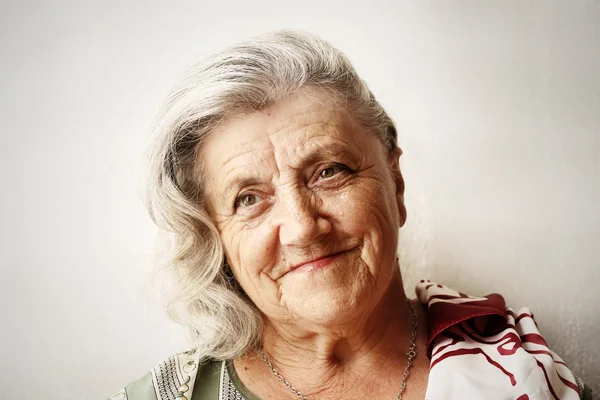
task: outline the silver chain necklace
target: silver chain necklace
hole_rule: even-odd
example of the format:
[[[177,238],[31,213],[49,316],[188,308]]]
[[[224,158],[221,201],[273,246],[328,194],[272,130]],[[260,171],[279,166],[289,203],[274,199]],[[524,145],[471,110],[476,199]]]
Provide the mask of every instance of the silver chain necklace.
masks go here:
[[[407,363],[405,367],[403,376],[399,391],[396,400],[402,400],[402,394],[406,386],[406,381],[408,377],[410,368],[416,355],[416,346],[417,326],[418,322],[416,312],[408,299],[406,300],[413,319],[412,326],[412,332],[410,342],[408,347],[407,358]],[[305,400],[309,400],[307,396],[304,395],[288,381],[277,371],[261,349],[258,350],[259,355],[272,374],[283,384],[300,399]]]

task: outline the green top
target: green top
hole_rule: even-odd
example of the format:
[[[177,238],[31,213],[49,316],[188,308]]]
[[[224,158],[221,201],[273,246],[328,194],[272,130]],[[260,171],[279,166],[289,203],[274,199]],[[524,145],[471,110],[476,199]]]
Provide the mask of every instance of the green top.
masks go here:
[[[170,399],[182,392],[183,397],[176,397],[182,400],[196,400],[219,399],[227,400],[243,398],[247,400],[260,400],[241,382],[231,360],[225,362],[213,360],[195,361],[192,353],[181,353],[160,364],[110,398],[112,400],[163,400]],[[193,387],[190,392],[190,385],[193,381]]]
[[[201,361],[194,357],[195,353],[188,352],[176,355],[154,368],[139,379],[128,385],[124,389],[112,396],[109,400],[170,400],[175,399],[182,400],[261,400],[252,393],[240,380],[231,360],[225,362],[213,360],[207,360]],[[586,400],[593,400],[591,389],[585,386],[580,399]]]
[[[237,390],[243,395],[246,400],[261,400],[256,396],[247,388],[245,386],[241,381],[238,376],[233,365],[233,363],[231,360],[227,362],[227,370],[231,379],[233,382]]]

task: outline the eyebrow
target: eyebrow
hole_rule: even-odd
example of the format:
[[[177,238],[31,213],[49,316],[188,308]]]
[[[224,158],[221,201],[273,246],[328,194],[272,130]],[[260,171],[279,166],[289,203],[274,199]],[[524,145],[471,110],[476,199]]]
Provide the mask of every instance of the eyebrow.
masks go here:
[[[321,146],[308,154],[307,156],[302,159],[298,168],[302,168],[308,165],[310,165],[325,158],[329,158],[342,155],[351,158],[350,162],[358,163],[360,157],[357,150],[345,143],[339,142],[334,142],[326,147]]]
[[[297,165],[292,168],[297,169],[302,169],[321,160],[342,155],[349,158],[351,163],[356,165],[359,163],[360,155],[359,151],[345,143],[339,142],[334,142],[325,146],[321,146],[308,154],[307,156],[303,157]],[[254,185],[265,184],[265,181],[254,175],[248,174],[248,168],[245,168],[243,173],[236,174],[227,184],[221,194],[222,198],[228,201],[238,193],[242,188]]]
[[[223,199],[227,201],[231,200],[234,196],[237,198],[237,194],[242,188],[253,185],[264,184],[264,181],[256,177],[252,176],[236,176],[230,184],[226,186],[222,194]],[[225,205],[229,208],[230,203]]]

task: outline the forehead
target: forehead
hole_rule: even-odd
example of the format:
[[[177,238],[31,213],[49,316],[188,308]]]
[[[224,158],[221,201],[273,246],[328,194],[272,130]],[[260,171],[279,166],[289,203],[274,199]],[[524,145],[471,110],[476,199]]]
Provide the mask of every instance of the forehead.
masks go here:
[[[262,110],[230,119],[224,122],[207,137],[200,150],[202,169],[202,179],[208,192],[226,183],[228,177],[243,170],[247,173],[261,174],[259,169],[272,165],[276,168],[298,164],[304,156],[313,151],[342,144],[350,149],[361,151],[372,141],[379,142],[373,134],[366,134],[351,116],[345,105],[320,92],[298,95],[271,105]]]
[[[230,149],[232,154],[240,150],[252,151],[265,145],[284,148],[293,142],[297,142],[317,136],[328,136],[338,139],[354,127],[347,110],[340,104],[324,94],[318,92],[308,94],[298,95],[271,105],[262,110],[229,119],[212,132],[204,143],[205,155],[212,154],[212,149],[224,145]]]

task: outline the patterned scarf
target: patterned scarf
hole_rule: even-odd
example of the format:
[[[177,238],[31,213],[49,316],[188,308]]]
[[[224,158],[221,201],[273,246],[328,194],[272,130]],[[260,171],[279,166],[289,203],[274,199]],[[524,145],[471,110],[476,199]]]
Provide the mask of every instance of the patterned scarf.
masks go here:
[[[430,281],[421,281],[416,288],[418,299],[429,309],[427,314],[429,331],[428,350],[430,361],[429,381],[426,400],[483,399],[521,400],[545,399],[578,400],[583,386],[558,355],[551,351],[539,331],[532,314],[526,307],[516,312],[506,305],[502,296],[494,294],[479,298],[466,295]]]

